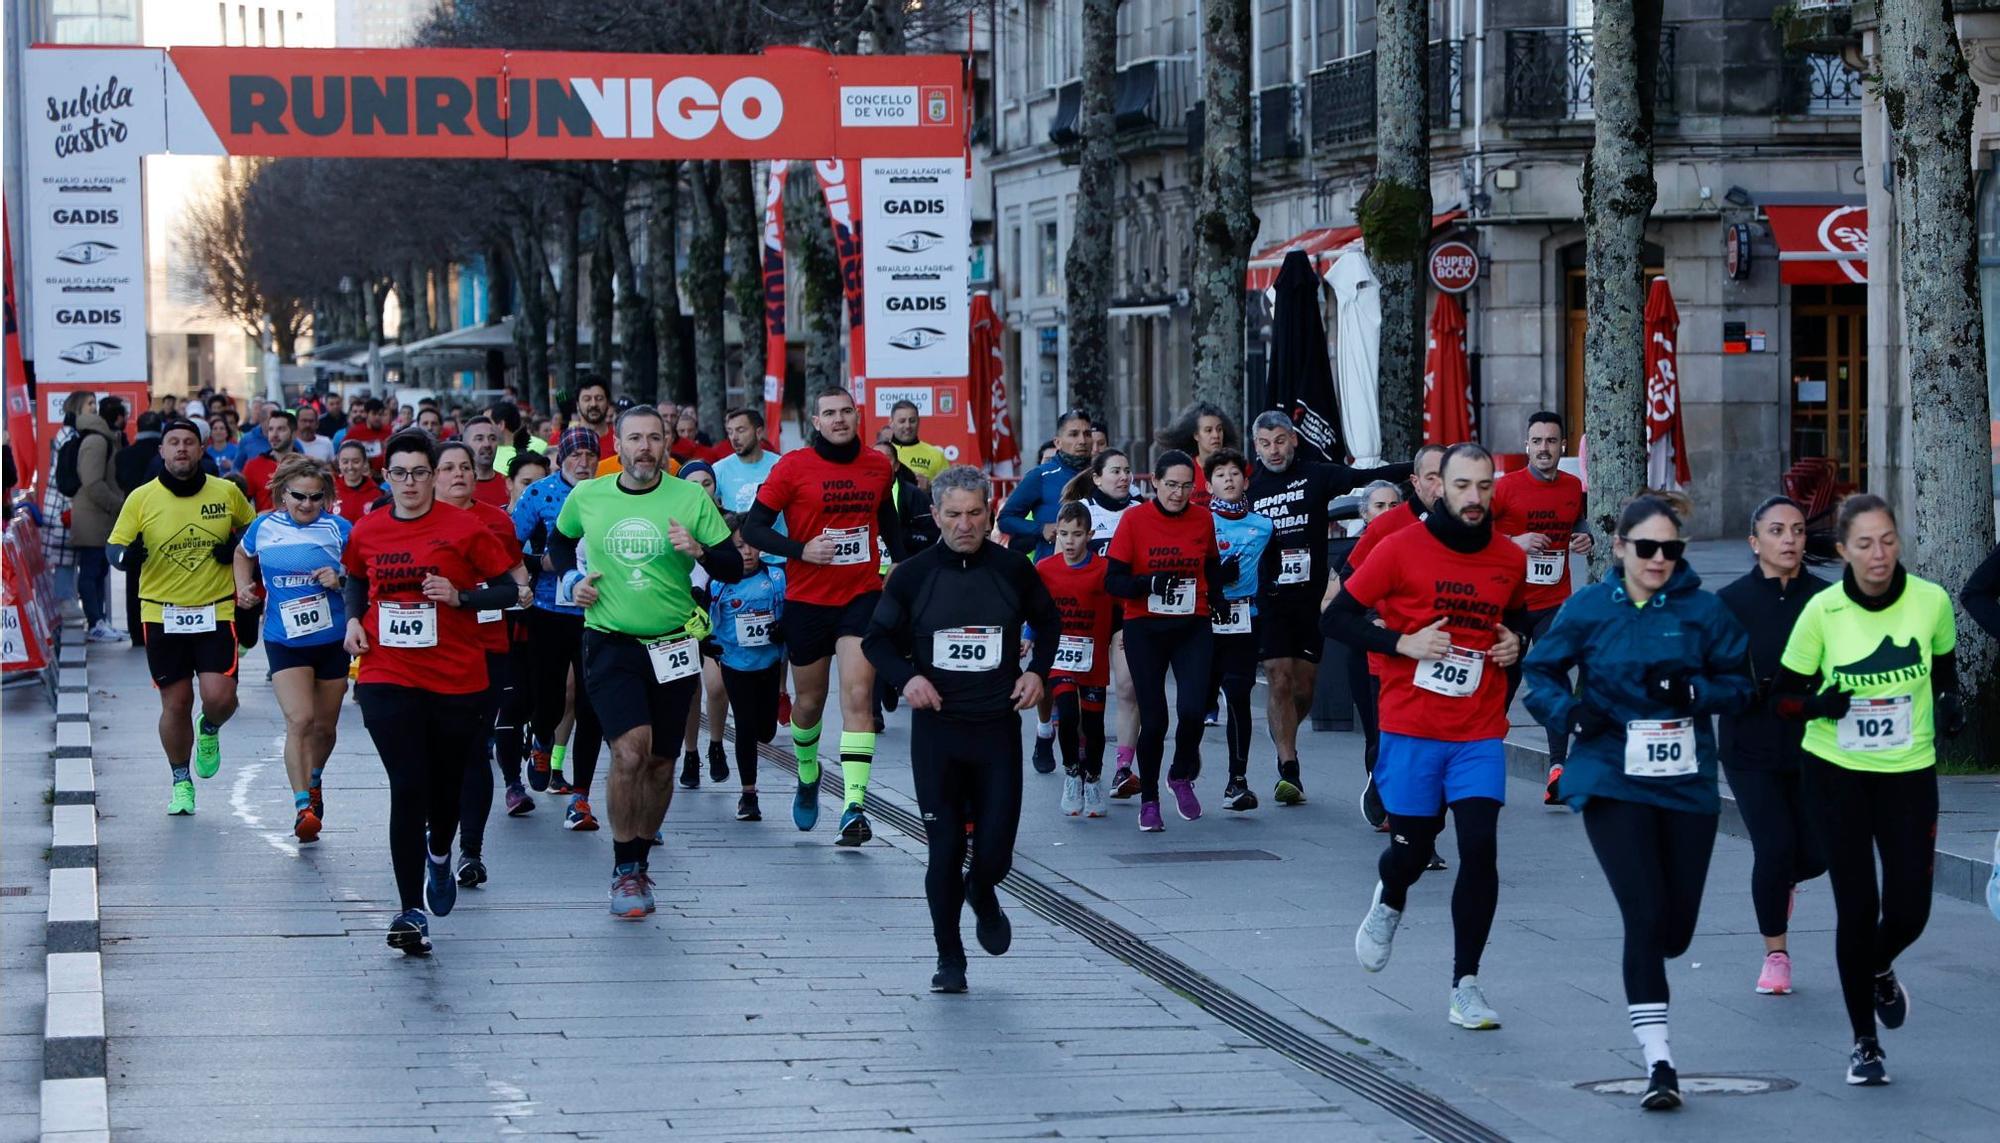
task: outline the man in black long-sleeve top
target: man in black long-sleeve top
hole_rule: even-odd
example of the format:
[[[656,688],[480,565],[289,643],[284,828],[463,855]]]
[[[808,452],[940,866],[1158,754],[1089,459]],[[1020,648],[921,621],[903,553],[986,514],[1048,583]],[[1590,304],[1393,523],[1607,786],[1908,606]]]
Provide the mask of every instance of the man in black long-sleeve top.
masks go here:
[[[929,859],[925,885],[940,959],[931,990],[954,993],[966,991],[966,960],[960,932],[960,909],[969,900],[976,915],[978,941],[989,954],[1000,955],[1009,947],[1012,929],[994,891],[1010,867],[1023,799],[1019,712],[1038,703],[1055,655],[1061,616],[1030,562],[985,538],[991,526],[991,485],[978,470],[960,465],[938,475],[931,486],[942,541],[899,565],[889,578],[861,646],[880,677],[900,689],[912,709],[911,751],[913,779],[927,828]],[[1025,672],[1015,658],[1024,621],[1039,635]],[[968,819],[974,826],[972,870],[963,874]]]

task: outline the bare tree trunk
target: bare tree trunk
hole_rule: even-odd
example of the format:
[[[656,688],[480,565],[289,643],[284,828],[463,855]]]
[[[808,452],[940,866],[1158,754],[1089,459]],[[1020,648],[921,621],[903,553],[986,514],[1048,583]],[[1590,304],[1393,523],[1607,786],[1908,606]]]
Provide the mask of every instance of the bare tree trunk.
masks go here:
[[[632,256],[627,214],[629,180],[625,168],[609,163],[611,170],[607,180],[607,193],[602,196],[601,205],[606,221],[611,264],[616,280],[615,304],[621,339],[618,358],[623,375],[621,391],[628,394],[642,394],[654,391],[655,379],[652,375],[655,368],[652,322],[648,299],[638,285],[639,275]]]
[[[591,369],[594,376],[610,384],[614,377],[614,286],[609,223],[599,207],[590,272]],[[622,383],[613,389],[621,395],[627,395]]]
[[[689,196],[693,223],[686,275],[686,285],[692,310],[696,372],[697,412],[700,428],[716,440],[722,437],[722,415],[727,401],[726,348],[724,341],[724,303],[728,282],[724,266],[725,240],[720,171],[715,161],[701,161],[689,166]]]
[[[1377,176],[1356,207],[1370,267],[1379,285],[1382,316],[1377,380],[1383,456],[1410,456],[1422,437],[1425,279],[1422,269],[1428,243],[1431,210],[1428,112],[1428,5],[1421,0],[1381,0],[1377,5],[1377,39],[1375,53]]]
[[[558,264],[556,271],[552,358],[557,391],[573,399],[577,383],[580,285],[580,225],[582,189],[572,186],[562,192],[557,219]]]
[[[785,221],[787,245],[800,295],[800,311],[806,336],[805,387],[808,407],[813,394],[828,386],[846,386],[840,342],[844,293],[830,219],[816,176],[809,163],[795,167],[786,184]]]
[[[509,244],[505,251],[515,281],[517,297],[514,338],[521,364],[521,390],[530,407],[539,411],[547,408],[550,369],[548,296],[544,287],[546,271],[537,219],[522,219],[509,227]]]
[[[681,316],[681,297],[677,259],[677,230],[680,166],[678,160],[660,163],[653,180],[647,218],[648,234],[650,291],[654,314],[656,367],[654,403],[661,404],[680,400],[687,383],[682,359]]]
[[[1083,143],[1078,172],[1078,198],[1064,270],[1068,332],[1068,384],[1071,404],[1101,418],[1109,385],[1110,355],[1108,310],[1111,300],[1116,177],[1118,166],[1113,109],[1113,89],[1116,78],[1116,13],[1119,0],[1084,0],[1082,10],[1082,96],[1078,131]]]
[[[1968,581],[1994,542],[1993,488],[1987,434],[1975,428],[1991,421],[1977,275],[1974,187],[1969,158],[1971,130],[1979,97],[1956,32],[1951,6],[1939,0],[1884,0],[1879,9],[1881,94],[1890,127],[1896,172],[1897,260],[1900,265],[1914,457],[1914,505],[1903,534],[1911,536],[1915,570],[1954,591]],[[1977,697],[1993,693],[1996,647],[1956,604],[1959,638],[1956,659],[1972,727],[1954,740],[1937,738],[1940,755],[1976,765],[1981,747],[2000,731],[2000,711]]]
[[[404,264],[396,281],[399,307],[398,341],[405,354],[399,356],[399,373],[402,385],[406,387],[420,386],[420,374],[407,354],[407,347],[420,339],[417,295],[418,283],[414,265]],[[383,393],[383,399],[388,400],[390,395]]]
[[[1250,0],[1205,0],[1202,10],[1203,74],[1203,134],[1195,225],[1195,263],[1193,275],[1194,396],[1240,416],[1245,372],[1245,269],[1258,224],[1251,205],[1250,70]]]
[[[381,398],[386,396],[386,376],[380,353],[385,336],[384,322],[385,318],[384,308],[392,283],[386,278],[376,278],[365,284],[368,296],[364,303],[366,307],[365,316],[369,346],[367,367],[368,387],[371,395]]]
[[[1623,501],[1644,489],[1647,467],[1643,318],[1645,294],[1643,247],[1645,224],[1657,197],[1652,163],[1654,86],[1661,24],[1661,0],[1598,0],[1594,27],[1595,141],[1585,166],[1583,187],[1586,215],[1586,330],[1584,351],[1585,427],[1589,449],[1594,570],[1601,572],[1611,557],[1616,521]]]
[[[738,318],[742,339],[741,358],[742,406],[761,407],[766,350],[763,328],[761,213],[762,200],[755,190],[752,163],[740,159],[722,163],[722,189],[730,272],[729,294]]]

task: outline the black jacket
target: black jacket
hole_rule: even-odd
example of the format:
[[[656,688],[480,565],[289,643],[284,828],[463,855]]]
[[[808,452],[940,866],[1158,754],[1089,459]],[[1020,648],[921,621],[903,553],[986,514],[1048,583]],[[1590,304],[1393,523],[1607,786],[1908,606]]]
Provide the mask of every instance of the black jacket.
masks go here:
[[[960,555],[942,541],[897,565],[888,580],[862,643],[864,652],[882,680],[901,690],[918,674],[930,680],[944,703],[937,716],[955,720],[979,720],[1010,714],[1015,708],[1010,694],[1021,672],[1017,655],[1024,622],[1037,631],[1060,631],[1061,615],[1030,561],[992,541],[984,541],[972,555]],[[937,631],[964,627],[999,628],[994,665],[981,670],[948,670],[933,663]],[[1046,679],[1057,651],[1055,639],[1037,639],[1028,669]]]
[[[1716,593],[1749,635],[1749,665],[1761,699],[1768,696],[1779,669],[1779,662],[1792,631],[1808,599],[1831,584],[1804,571],[1788,585],[1764,575],[1759,567],[1752,570]],[[1743,713],[1723,716],[1718,721],[1720,753],[1726,769],[1765,771],[1792,771],[1800,764],[1804,723],[1782,721],[1760,700]]]
[[[1973,574],[1961,595],[1961,601],[1968,615],[1991,637],[2000,638],[2000,546],[1996,546]]]

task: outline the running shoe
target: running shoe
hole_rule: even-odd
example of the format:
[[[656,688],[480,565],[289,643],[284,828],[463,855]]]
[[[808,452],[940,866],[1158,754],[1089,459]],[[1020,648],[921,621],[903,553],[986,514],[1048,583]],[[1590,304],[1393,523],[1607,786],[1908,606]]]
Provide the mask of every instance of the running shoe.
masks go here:
[[[1664,1111],[1678,1109],[1683,1103],[1678,1083],[1677,1072],[1671,1064],[1663,1060],[1653,1064],[1647,1089],[1641,1100],[1642,1109],[1653,1111]]]
[[[294,835],[301,844],[311,844],[317,841],[322,827],[319,819],[309,807],[298,811],[295,820]]]
[[[401,913],[392,921],[387,934],[387,943],[391,948],[400,950],[409,956],[427,956],[433,951],[428,936],[427,916],[421,909],[410,909]]]
[[[1431,855],[1426,864],[1426,871],[1442,871],[1448,869],[1448,865],[1439,853],[1433,848]]]
[[[105,620],[100,620],[87,631],[85,638],[88,643],[110,643],[122,641],[129,637],[127,632],[114,628]]]
[[[1036,772],[1044,774],[1052,773],[1056,767],[1056,760],[1054,752],[1054,741],[1052,737],[1045,738],[1037,736],[1033,752],[1033,766]]]
[[[728,779],[730,771],[723,744],[719,741],[710,741],[708,748],[708,763],[709,777],[712,782],[719,783]]]
[[[1140,793],[1142,787],[1140,780],[1130,767],[1121,766],[1115,771],[1110,797],[1117,799],[1128,799]]]
[[[1792,993],[1791,974],[1791,964],[1787,951],[1774,951],[1766,954],[1756,987],[1756,993],[1766,995],[1788,995]]]
[[[976,937],[982,949],[992,956],[1004,955],[1011,946],[1011,924],[994,891],[989,889],[985,892],[983,901],[973,891],[968,879],[967,900],[971,902],[976,919]]]
[[[1072,773],[1065,776],[1060,805],[1063,815],[1074,817],[1082,812],[1084,800],[1084,783],[1080,774]]]
[[[1138,828],[1143,832],[1163,832],[1164,828],[1160,807],[1158,801],[1142,801],[1138,817]]]
[[[505,797],[506,811],[509,816],[517,817],[524,816],[535,809],[536,803],[527,793],[520,782],[508,784]]]
[[[847,847],[858,847],[873,839],[872,828],[861,806],[851,804],[846,807],[841,819],[839,834],[834,844]]]
[[[204,779],[213,778],[219,770],[220,760],[219,733],[206,733],[201,730],[200,713],[196,713],[196,735],[194,768],[197,775]]]
[[[1383,887],[1378,881],[1370,907],[1356,933],[1355,948],[1358,961],[1364,970],[1371,973],[1380,972],[1389,961],[1395,936],[1402,913],[1382,903]],[[1457,1001],[1454,991],[1454,1007]]]
[[[1089,818],[1102,818],[1106,816],[1106,794],[1101,777],[1097,780],[1084,783],[1083,791],[1084,817]]]
[[[458,885],[452,874],[449,859],[439,861],[427,853],[424,893],[426,905],[430,914],[441,917],[449,915],[455,906]]]
[[[527,774],[528,785],[537,792],[546,791],[550,786],[551,769],[550,764],[551,756],[549,750],[535,749],[530,752],[530,762]]]
[[[309,807],[322,824],[326,819],[322,788],[320,784],[316,783],[308,787]]]
[[[745,791],[740,796],[736,807],[735,816],[737,821],[752,822],[761,821],[761,813],[758,801],[758,794],[754,791]]]
[[[952,994],[962,994],[968,990],[965,959],[961,956],[954,958],[940,956],[936,970],[931,981],[930,990],[935,993]]]
[[[792,700],[789,693],[781,690],[778,695],[777,712],[777,723],[781,726],[789,726],[791,722]]]
[[[1564,768],[1560,762],[1551,765],[1548,769],[1544,800],[1544,805],[1551,808],[1567,809],[1566,805],[1559,796],[1558,787]]]
[[[1274,790],[1274,799],[1279,805],[1294,806],[1303,804],[1307,801],[1300,774],[1299,763],[1295,760],[1290,762],[1279,762],[1279,779]]]
[[[1885,1054],[1875,1037],[1862,1037],[1855,1042],[1845,1080],[1849,1085],[1862,1086],[1884,1086],[1892,1082],[1886,1070]]]
[[[1178,814],[1185,820],[1190,821],[1198,820],[1201,816],[1202,810],[1191,780],[1169,778],[1168,785],[1175,801]]]
[[[1380,797],[1371,772],[1365,778],[1364,787],[1360,799],[1360,809],[1367,824],[1378,832],[1387,831],[1387,811]]]
[[[553,796],[560,797],[575,796],[583,792],[571,784],[562,770],[551,770],[546,792]]]
[[[466,855],[461,858],[456,877],[458,885],[464,888],[477,888],[489,880],[488,873],[482,859],[476,855]]]
[[[654,912],[656,907],[652,891],[653,883],[647,871],[641,864],[635,862],[616,865],[609,892],[609,911],[613,916],[625,919],[639,919]]]
[[[682,768],[679,777],[679,783],[683,788],[694,789],[700,787],[700,779],[701,760],[699,753],[694,751],[688,751],[684,753]]]
[[[191,779],[173,782],[168,813],[171,816],[189,816],[195,813],[195,790]]]
[[[1210,708],[1205,714],[1203,720],[1204,727],[1213,727],[1220,725],[1220,713],[1219,708]]]
[[[572,795],[563,823],[564,829],[580,832],[592,832],[599,829],[599,825],[586,798],[581,795]]]
[[[1237,812],[1256,809],[1260,802],[1249,788],[1244,777],[1240,775],[1232,775],[1227,784],[1223,795],[1225,808]]]
[[[819,815],[819,782],[816,780],[810,783],[800,782],[796,788],[792,809],[792,815],[795,826],[802,831],[811,831],[816,825]]]
[[[1451,1024],[1471,1030],[1485,1030],[1496,1029],[1501,1026],[1499,1015],[1487,1002],[1475,976],[1466,975],[1453,988],[1448,1016]]]
[[[1874,1004],[1877,1017],[1885,1028],[1892,1030],[1899,1029],[1907,1019],[1910,996],[1908,989],[1898,981],[1893,968],[1876,975],[1874,982]]]

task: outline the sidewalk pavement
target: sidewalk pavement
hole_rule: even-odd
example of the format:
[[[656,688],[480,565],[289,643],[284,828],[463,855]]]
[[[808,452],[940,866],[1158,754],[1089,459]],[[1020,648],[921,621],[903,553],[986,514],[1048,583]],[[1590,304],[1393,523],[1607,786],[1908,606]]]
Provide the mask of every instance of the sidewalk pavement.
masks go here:
[[[47,690],[38,684],[6,688],[0,695],[0,721],[4,721],[4,746],[0,746],[0,1140],[32,1139],[39,1133],[41,1086],[44,1075],[46,920],[48,909],[51,806],[47,802],[55,774],[50,748],[55,738],[56,715]]]

